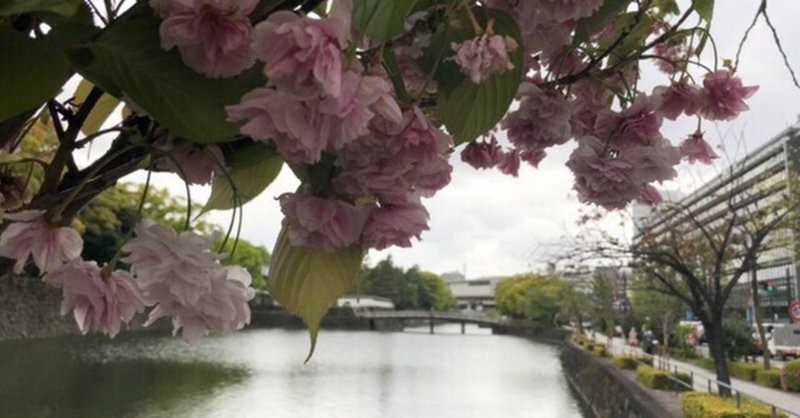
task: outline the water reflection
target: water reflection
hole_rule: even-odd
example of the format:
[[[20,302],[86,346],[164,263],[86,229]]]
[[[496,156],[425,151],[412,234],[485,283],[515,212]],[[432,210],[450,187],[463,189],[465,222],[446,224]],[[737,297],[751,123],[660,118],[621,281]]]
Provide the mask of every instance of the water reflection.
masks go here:
[[[513,337],[485,335],[485,330],[468,326],[468,335],[460,335],[460,325],[437,327],[437,335],[428,335],[426,326],[403,333],[326,331],[321,334],[316,355],[308,365],[301,365],[308,345],[308,335],[302,331],[252,330],[224,337],[210,338],[193,348],[171,337],[144,335],[113,340],[69,338],[0,343],[0,416],[85,417],[97,416],[152,417],[409,417],[580,417],[579,407],[567,388],[554,348]]]

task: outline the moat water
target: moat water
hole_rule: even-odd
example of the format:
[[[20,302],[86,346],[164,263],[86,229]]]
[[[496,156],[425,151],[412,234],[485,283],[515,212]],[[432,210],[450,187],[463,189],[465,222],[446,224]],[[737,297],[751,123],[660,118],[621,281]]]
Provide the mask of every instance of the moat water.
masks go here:
[[[432,336],[425,327],[398,332],[322,331],[314,358],[307,364],[303,364],[309,342],[306,331],[250,330],[224,336],[207,338],[193,347],[179,339],[159,334],[120,335],[114,340],[96,337],[76,337],[0,342],[0,416],[5,417],[347,417],[556,417],[582,417],[581,409],[562,374],[557,348],[516,337],[491,335],[476,327],[467,327],[467,335],[461,335],[459,325],[441,325]]]

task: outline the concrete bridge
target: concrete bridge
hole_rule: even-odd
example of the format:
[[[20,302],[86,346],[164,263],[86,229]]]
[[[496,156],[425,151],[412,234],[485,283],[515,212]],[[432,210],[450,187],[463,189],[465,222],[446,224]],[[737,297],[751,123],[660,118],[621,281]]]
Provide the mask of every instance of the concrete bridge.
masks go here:
[[[494,334],[503,323],[501,319],[488,317],[481,313],[449,312],[425,311],[402,310],[400,311],[370,311],[358,312],[357,316],[370,320],[370,328],[375,330],[374,321],[378,320],[397,321],[403,326],[406,321],[426,321],[429,325],[430,333],[434,333],[434,325],[438,322],[461,323],[461,333],[465,334],[465,325],[469,323],[492,329]]]

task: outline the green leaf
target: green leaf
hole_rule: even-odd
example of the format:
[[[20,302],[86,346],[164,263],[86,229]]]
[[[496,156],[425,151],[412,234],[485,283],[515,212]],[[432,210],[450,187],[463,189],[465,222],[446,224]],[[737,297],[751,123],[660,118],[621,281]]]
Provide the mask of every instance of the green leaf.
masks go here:
[[[90,135],[96,133],[114,110],[120,103],[118,99],[108,94],[104,93],[96,103],[89,114],[81,128],[81,132],[85,135]],[[94,86],[92,83],[84,78],[79,84],[76,90],[74,103],[79,106],[82,105]]]
[[[575,41],[579,43],[587,41],[589,37],[602,29],[608,24],[620,13],[626,10],[631,2],[631,0],[605,0],[600,8],[590,16],[577,21],[575,36]]]
[[[56,13],[65,16],[71,16],[76,12],[78,7],[82,2],[81,0],[0,0],[0,15],[9,15],[33,12],[40,12],[44,11]]]
[[[700,17],[702,19],[708,22],[710,22],[713,16],[714,0],[693,0],[693,7]]]
[[[357,33],[367,35],[371,38],[377,41],[384,41],[403,32],[405,19],[417,0],[355,0],[353,12],[353,24]]]
[[[116,97],[126,101],[130,100],[150,115],[176,135],[198,143],[214,143],[228,141],[238,134],[238,127],[226,121],[225,106],[238,103],[243,94],[265,83],[264,78],[247,72],[240,77],[228,79],[210,79],[193,71],[183,63],[177,51],[166,52],[160,47],[159,30],[159,20],[152,15],[141,15],[128,20],[118,22],[87,47],[75,50],[69,55],[73,64],[83,76]]]
[[[65,56],[59,50],[52,48],[44,39],[32,39],[7,27],[0,27],[0,91],[2,95],[0,102],[0,122],[40,105],[57,94],[70,75],[68,63]]]
[[[353,246],[332,252],[325,252],[303,247],[295,247],[291,245],[285,227],[279,234],[273,253],[268,280],[269,292],[276,301],[289,312],[302,318],[310,330],[311,346],[306,362],[310,359],[313,354],[321,321],[331,304],[352,287],[357,278],[364,255],[363,249],[359,246]]]
[[[202,211],[231,209],[237,205],[242,205],[256,197],[272,183],[279,173],[283,165],[283,159],[273,150],[262,143],[252,143],[226,154],[225,161],[229,177],[222,173],[217,172],[213,178],[211,194]],[[235,199],[234,184],[238,193],[238,199]]]
[[[501,11],[487,8],[478,8],[473,11],[483,28],[489,20],[494,20],[494,29],[497,34],[510,36],[516,40],[519,46],[511,55],[514,69],[492,76],[478,85],[462,75],[458,85],[451,89],[448,85],[448,77],[452,80],[454,71],[460,71],[455,63],[445,58],[440,64],[436,72],[436,78],[440,88],[435,116],[446,126],[448,131],[455,139],[456,145],[473,140],[495,126],[506,114],[517,92],[523,76],[523,43],[520,31],[514,19]],[[455,26],[451,23],[451,27],[447,32],[447,45],[453,42],[461,42],[475,36],[471,26],[463,20],[468,18],[463,17],[461,24]]]

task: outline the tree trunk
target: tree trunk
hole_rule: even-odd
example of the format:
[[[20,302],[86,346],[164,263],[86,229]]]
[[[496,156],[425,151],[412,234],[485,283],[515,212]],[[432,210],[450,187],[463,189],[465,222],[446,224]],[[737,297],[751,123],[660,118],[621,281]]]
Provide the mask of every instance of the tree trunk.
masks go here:
[[[710,356],[714,361],[717,381],[730,385],[730,377],[727,364],[727,358],[724,347],[724,336],[722,330],[722,315],[711,315],[711,323],[704,323],[708,341]],[[720,386],[718,388],[720,396],[730,396],[731,392],[728,387]]]
[[[758,332],[760,341],[764,367],[766,369],[770,369],[770,354],[765,332],[763,325],[763,318],[761,313],[760,300],[758,293],[758,286],[756,274],[754,270],[751,274],[751,290],[753,299],[754,317]]]
[[[662,328],[663,341],[662,342],[662,351],[663,355],[669,355],[669,325],[671,321],[671,316],[669,311],[667,311],[664,316],[664,320]]]

